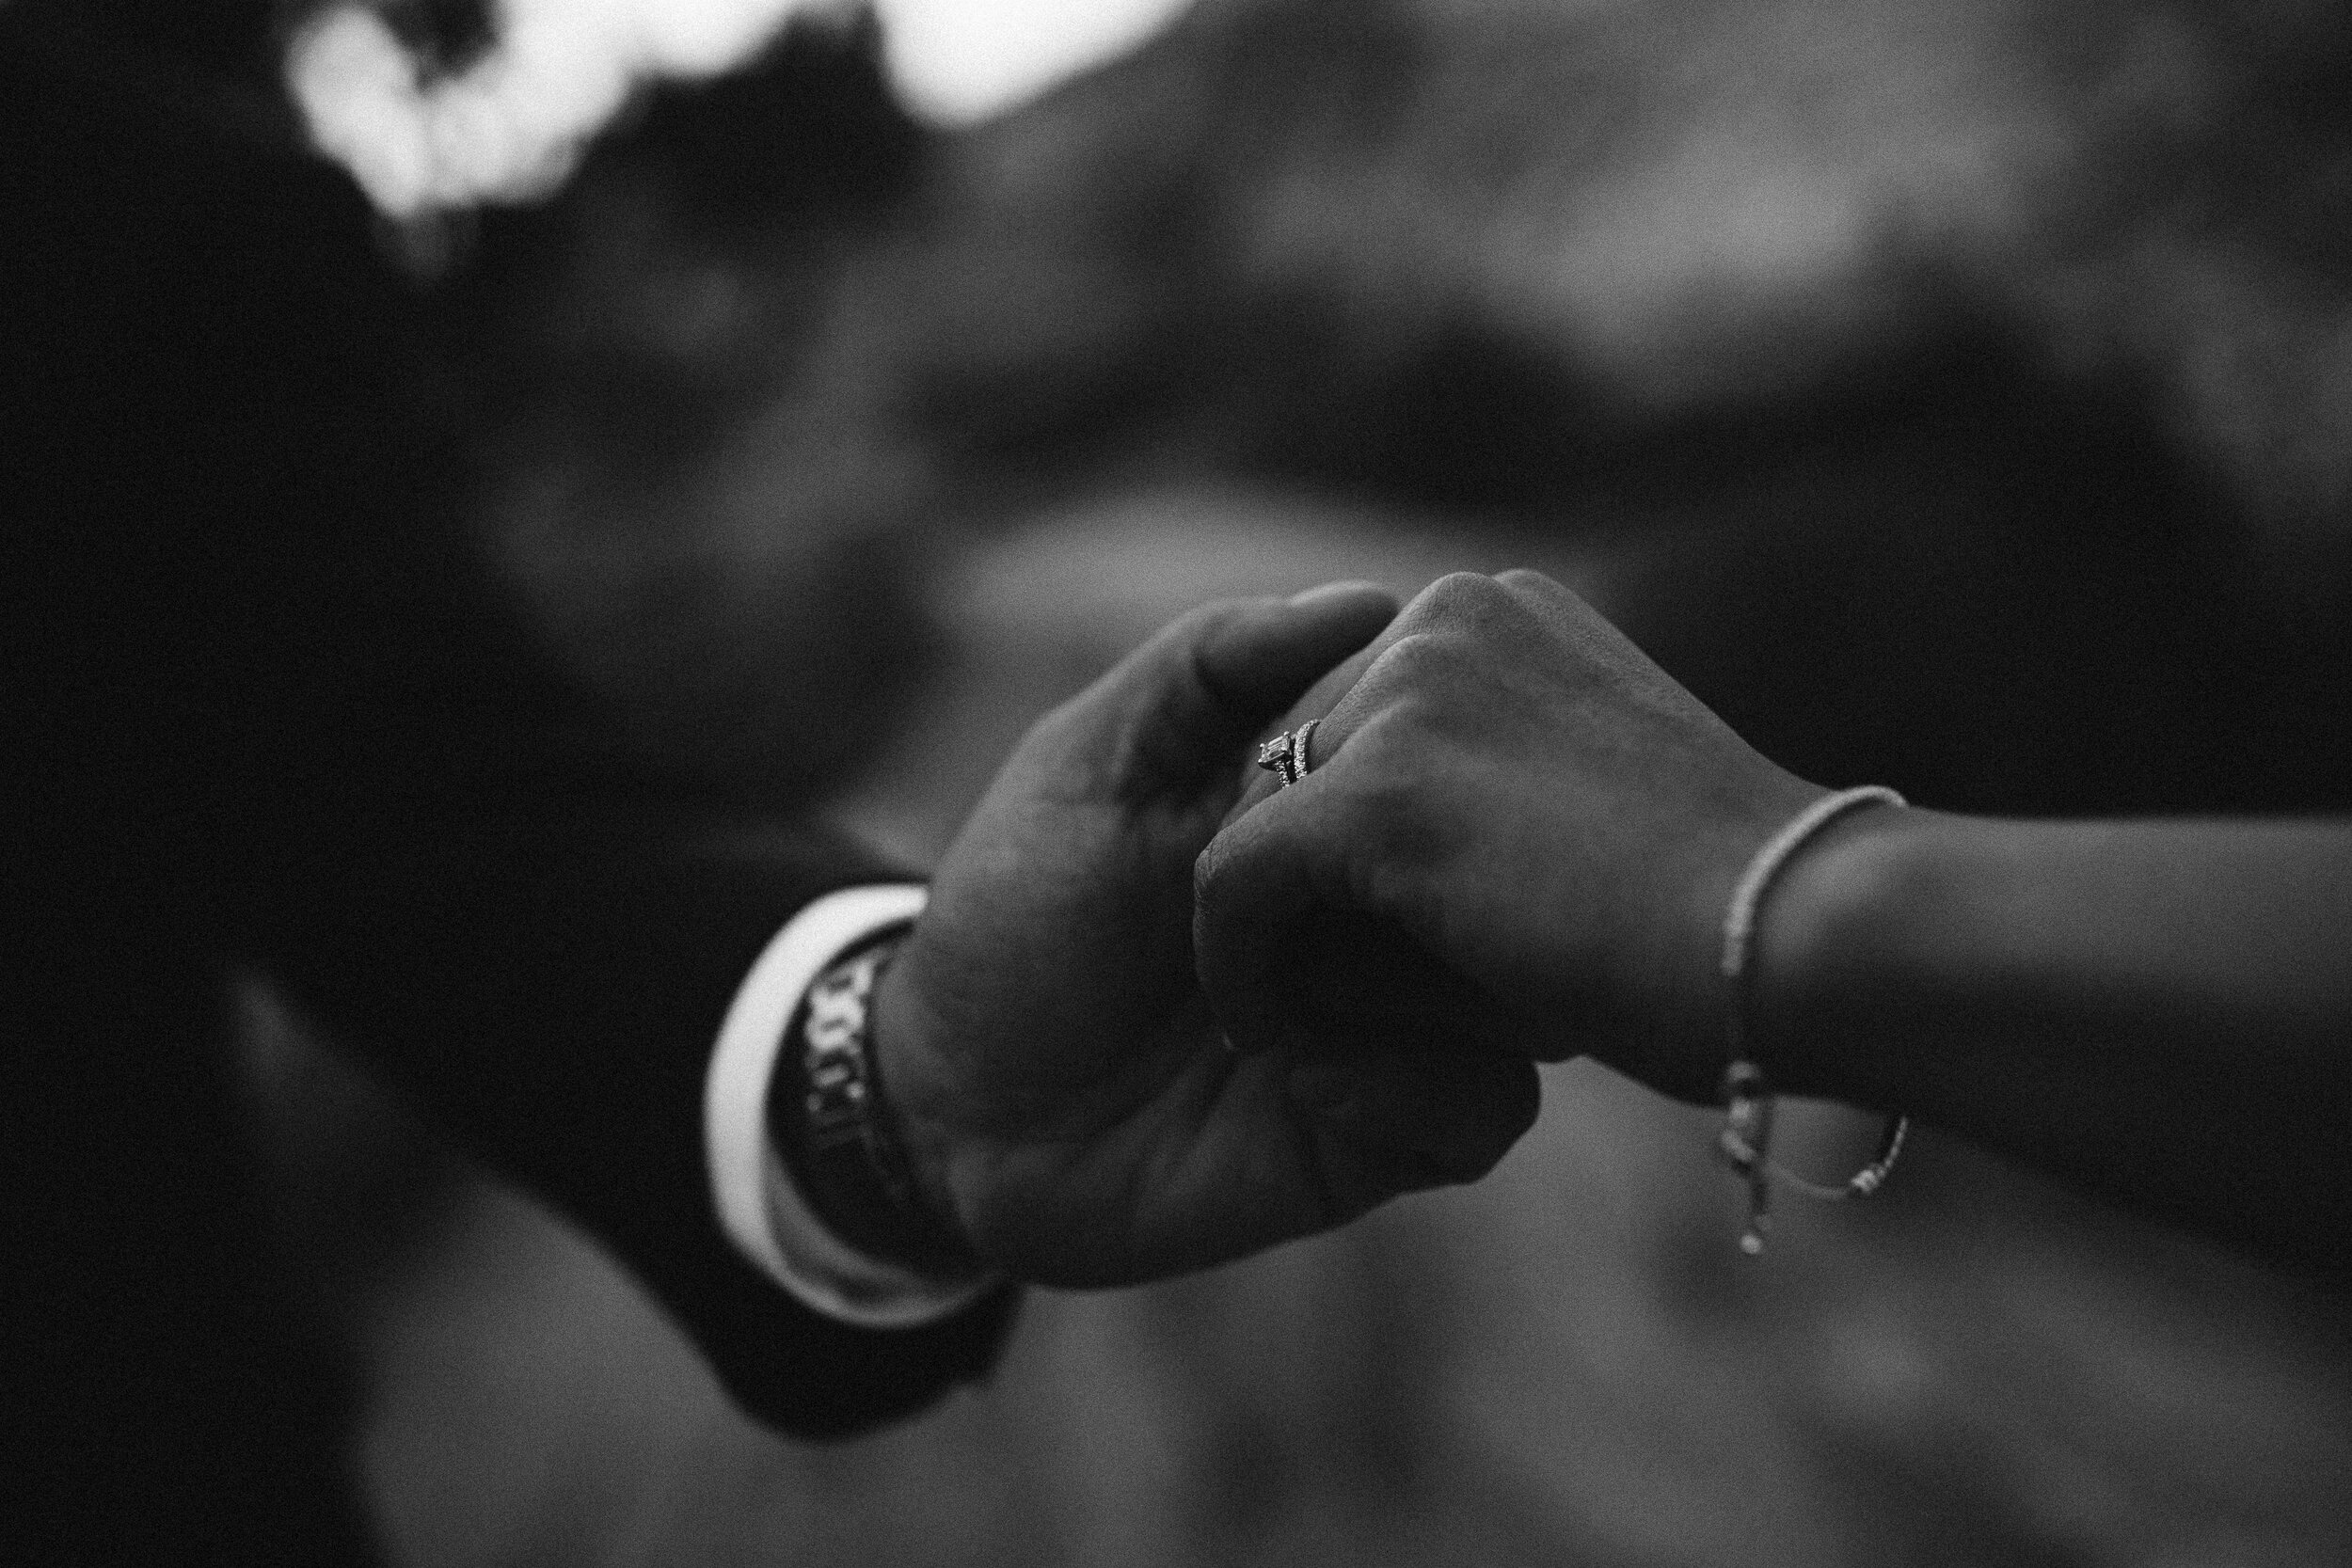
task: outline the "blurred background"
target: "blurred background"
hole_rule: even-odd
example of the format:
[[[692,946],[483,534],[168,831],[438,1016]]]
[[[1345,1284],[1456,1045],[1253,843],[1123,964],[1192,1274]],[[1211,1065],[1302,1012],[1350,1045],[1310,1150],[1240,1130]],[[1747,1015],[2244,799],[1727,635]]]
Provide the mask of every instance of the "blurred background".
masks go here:
[[[287,74],[316,136],[376,198],[388,253],[451,299],[465,391],[483,410],[475,526],[545,629],[627,724],[927,864],[1028,722],[1171,615],[1207,596],[1533,563],[1582,590],[1770,755],[1826,784],[1883,780],[1932,806],[2008,813],[2352,810],[2352,21],[2305,0],[1238,0],[825,6],[393,0],[331,9],[294,40]],[[251,987],[255,1099],[279,1149],[281,1213],[368,1373],[364,1461],[395,1556],[421,1568],[517,1564],[2310,1564],[2352,1562],[2352,1323],[2340,1296],[2102,1211],[1928,1132],[1871,1205],[1784,1214],[1760,1263],[1737,1254],[1737,1195],[1708,1156],[1712,1123],[1583,1063],[1548,1069],[1543,1119],[1492,1179],[1207,1276],[1123,1294],[1036,1293],[995,1380],[903,1430],[833,1449],[782,1444],[745,1422],[628,1278],[546,1212],[466,1168]],[[1808,1120],[1797,1158],[1836,1169],[1857,1129],[1826,1109]]]

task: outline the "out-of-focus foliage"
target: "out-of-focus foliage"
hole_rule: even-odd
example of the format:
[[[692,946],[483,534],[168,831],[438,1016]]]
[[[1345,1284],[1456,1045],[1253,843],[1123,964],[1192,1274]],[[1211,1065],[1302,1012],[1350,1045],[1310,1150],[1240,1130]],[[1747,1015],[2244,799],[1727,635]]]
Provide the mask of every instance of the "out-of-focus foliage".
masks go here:
[[[2324,717],[2346,681],[2345,276],[2338,251],[2347,127],[2333,110],[2352,43],[2331,10],[2110,5],[1306,3],[1205,5],[1144,53],[1005,119],[955,136],[919,134],[882,104],[787,115],[828,76],[807,70],[660,103],[567,196],[564,284],[533,304],[542,331],[591,347],[608,382],[698,392],[679,441],[651,440],[692,502],[628,508],[658,548],[772,559],[847,534],[898,538],[1145,483],[1225,483],[1594,540],[1640,539],[1675,591],[1622,607],[1709,697],[1817,772],[1896,776],[1946,803],[2026,809],[2328,804],[2348,788]],[[631,390],[598,419],[547,422],[563,457],[526,471],[608,481],[616,451],[647,445],[644,402]],[[848,212],[807,198],[850,170],[894,170]],[[1834,669],[1856,695],[1825,709],[1818,677]]]

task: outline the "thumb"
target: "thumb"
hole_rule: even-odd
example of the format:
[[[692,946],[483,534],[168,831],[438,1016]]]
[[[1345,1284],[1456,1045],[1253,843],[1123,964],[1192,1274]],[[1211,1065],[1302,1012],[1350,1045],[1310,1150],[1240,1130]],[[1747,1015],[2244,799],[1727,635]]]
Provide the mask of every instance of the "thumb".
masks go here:
[[[1062,715],[1064,741],[1112,760],[1114,786],[1123,793],[1190,793],[1211,780],[1230,782],[1232,752],[1292,705],[1325,673],[1377,636],[1395,615],[1399,601],[1378,584],[1338,581],[1283,599],[1227,600],[1202,606],[1172,622],[1082,693]]]

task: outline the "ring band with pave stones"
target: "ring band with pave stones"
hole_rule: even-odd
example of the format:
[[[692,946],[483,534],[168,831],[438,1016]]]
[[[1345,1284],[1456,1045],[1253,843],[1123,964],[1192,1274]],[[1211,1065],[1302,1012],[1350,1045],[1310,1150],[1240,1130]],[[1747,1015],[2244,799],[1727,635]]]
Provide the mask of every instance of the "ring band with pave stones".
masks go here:
[[[1309,746],[1311,735],[1320,721],[1311,720],[1296,728],[1277,736],[1262,744],[1256,760],[1258,768],[1279,774],[1282,788],[1295,784],[1310,771]]]

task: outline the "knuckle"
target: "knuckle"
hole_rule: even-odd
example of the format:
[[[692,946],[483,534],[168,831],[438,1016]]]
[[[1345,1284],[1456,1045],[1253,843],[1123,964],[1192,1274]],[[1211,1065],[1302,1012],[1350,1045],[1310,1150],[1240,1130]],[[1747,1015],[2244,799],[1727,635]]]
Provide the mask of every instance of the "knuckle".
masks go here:
[[[1447,574],[1429,584],[1406,609],[1406,617],[1414,624],[1429,620],[1443,620],[1478,615],[1503,596],[1503,591],[1496,579],[1480,573],[1463,571]]]
[[[1393,702],[1410,707],[1428,701],[1431,693],[1453,688],[1470,668],[1471,661],[1457,634],[1440,629],[1410,632],[1389,646],[1366,672],[1367,683],[1377,677],[1382,690],[1394,692]]]
[[[1435,634],[1425,631],[1415,631],[1399,637],[1381,651],[1365,672],[1364,680],[1369,684],[1376,678],[1385,681],[1409,675],[1429,661],[1436,642]]]
[[[1516,645],[1539,628],[1566,591],[1539,572],[1520,567],[1497,577],[1457,572],[1432,583],[1399,620],[1406,632],[1434,635],[1454,645],[1456,654],[1465,657],[1472,648]]]
[[[1391,677],[1422,673],[1448,663],[1444,634],[1432,630],[1418,630],[1400,637],[1382,652],[1366,673],[1368,677],[1376,671]]]

